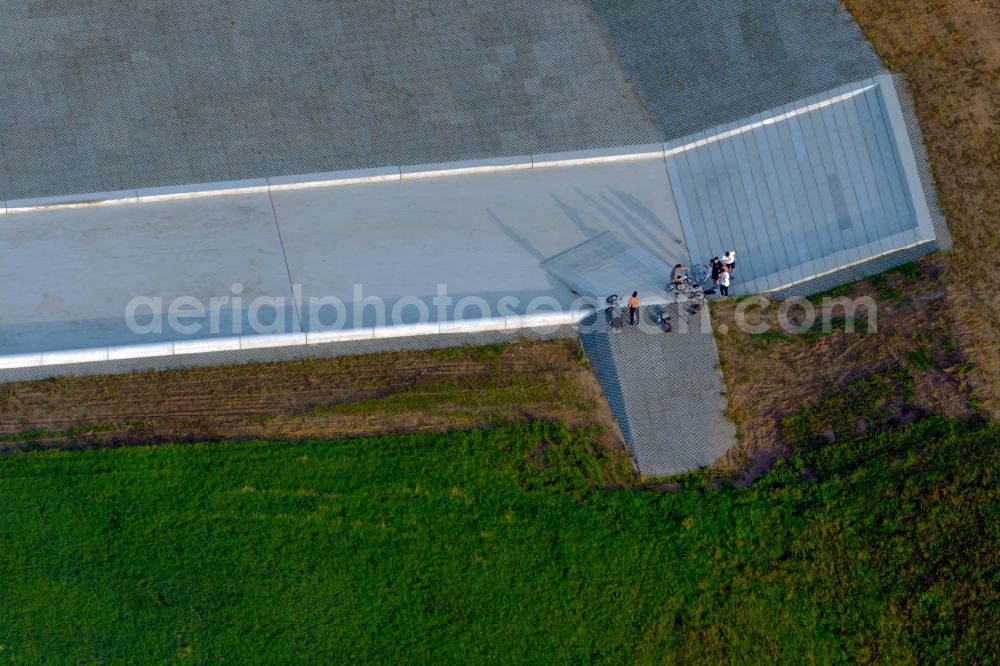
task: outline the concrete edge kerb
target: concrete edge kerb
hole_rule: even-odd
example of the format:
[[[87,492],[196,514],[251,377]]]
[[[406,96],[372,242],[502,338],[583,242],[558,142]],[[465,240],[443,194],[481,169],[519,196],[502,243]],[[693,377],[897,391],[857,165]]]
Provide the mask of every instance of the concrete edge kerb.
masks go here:
[[[503,317],[375,327],[356,329],[279,334],[249,335],[81,349],[57,350],[33,353],[0,355],[0,369],[9,369],[172,356],[229,351],[251,350],[304,345],[327,344],[340,342],[447,334],[557,327],[577,324],[595,311],[585,308],[561,312],[541,312]]]
[[[664,145],[660,143],[623,147],[531,155],[532,168],[543,168],[567,166],[573,166],[653,159],[664,159]]]
[[[239,194],[268,193],[300,189],[327,187],[528,169],[589,165],[652,159],[666,160],[670,156],[737,134],[845,100],[875,87],[881,88],[891,115],[899,108],[892,82],[892,75],[886,74],[843,87],[844,92],[795,108],[785,113],[765,117],[758,121],[678,145],[672,142],[586,150],[480,159],[464,161],[295,175],[236,181],[174,186],[5,201],[0,203],[0,215],[49,210],[157,202]],[[915,166],[902,155],[911,191],[914,187]],[[922,226],[927,224],[929,216],[917,203],[919,220]],[[898,143],[908,144],[908,137],[901,136],[898,125],[895,130]]]
[[[92,193],[84,194],[36,198],[4,201],[0,210],[0,214],[12,214],[53,210],[96,207],[133,204],[139,203],[137,190],[127,190],[125,191]]]
[[[934,245],[935,239],[923,239],[899,248],[881,252],[856,261],[850,262],[825,271],[818,272],[807,277],[787,282],[776,287],[770,288],[760,292],[761,295],[768,295],[777,292],[833,274],[859,266],[878,259],[911,249],[927,245]]]
[[[231,337],[193,339],[173,342],[173,355],[177,355],[206,353],[226,351],[239,351],[241,348],[241,336],[235,336]]]
[[[108,361],[135,359],[160,357],[173,355],[173,343],[169,342],[163,343],[151,343],[112,347],[108,347]]]
[[[245,350],[271,348],[290,346],[307,345],[307,333],[288,333],[286,334],[273,334],[246,336],[240,336],[240,349]]]
[[[889,119],[891,136],[896,145],[896,152],[905,177],[907,187],[917,220],[919,228],[925,237],[936,238],[926,194],[920,179],[914,148],[910,140],[905,120],[895,87],[893,75],[886,74],[875,77],[881,89],[884,107]]]
[[[31,353],[0,356],[0,369],[11,369],[33,367],[37,367],[42,366],[43,355],[40,351],[39,353]]]
[[[260,193],[269,191],[269,184],[267,179],[255,179],[236,181],[139,189],[137,193],[138,203],[145,203],[210,197],[224,195],[230,195]]]
[[[645,145],[560,153],[516,156],[441,163],[283,176],[248,180],[135,189],[115,192],[93,193],[5,201],[0,203],[0,215],[63,209],[101,207],[114,205],[139,204],[230,195],[279,192],[291,190],[386,182],[436,177],[466,175],[538,168],[620,162],[647,159],[663,159],[664,151],[662,144]]]
[[[491,318],[475,319],[469,320],[447,321],[439,323],[439,332],[443,334],[458,333],[468,333],[488,331],[502,331],[507,329],[507,324],[506,317],[495,317]]]
[[[403,180],[435,177],[489,173],[514,170],[529,169],[533,167],[533,158],[529,155],[476,160],[407,166],[400,167],[400,175]]]
[[[401,180],[401,167],[391,167],[353,170],[274,177],[267,178],[269,192],[277,192],[293,190],[327,187],[342,185],[363,184]]]
[[[41,365],[45,366],[104,361],[108,360],[108,347],[103,348],[80,349],[74,350],[61,350],[46,352],[42,353]]]

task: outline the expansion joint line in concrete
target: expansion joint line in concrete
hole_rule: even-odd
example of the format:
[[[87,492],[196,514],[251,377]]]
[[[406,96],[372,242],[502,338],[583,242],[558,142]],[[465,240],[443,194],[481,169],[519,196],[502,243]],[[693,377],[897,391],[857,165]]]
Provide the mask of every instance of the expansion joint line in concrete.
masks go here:
[[[268,198],[274,220],[284,263],[289,282],[289,288],[292,295],[292,302],[297,321],[299,328],[299,332],[305,332],[302,316],[294,283],[292,279],[289,265],[277,216],[272,194],[268,190]]]

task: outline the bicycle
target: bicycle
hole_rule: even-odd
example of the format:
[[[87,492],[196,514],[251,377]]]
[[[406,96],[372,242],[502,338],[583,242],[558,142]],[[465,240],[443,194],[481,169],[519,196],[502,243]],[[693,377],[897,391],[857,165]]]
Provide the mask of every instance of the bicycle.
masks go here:
[[[709,267],[703,264],[697,264],[692,266],[690,273],[690,279],[699,287],[703,289],[705,284],[709,281],[711,275],[711,271]]]
[[[688,275],[682,275],[681,279],[672,281],[665,286],[666,293],[673,296],[675,303],[679,296],[684,295],[689,299],[700,300],[705,300],[705,295],[700,282],[695,281]]]
[[[616,293],[606,298],[605,316],[608,329],[619,330],[623,329],[623,313],[620,298]]]

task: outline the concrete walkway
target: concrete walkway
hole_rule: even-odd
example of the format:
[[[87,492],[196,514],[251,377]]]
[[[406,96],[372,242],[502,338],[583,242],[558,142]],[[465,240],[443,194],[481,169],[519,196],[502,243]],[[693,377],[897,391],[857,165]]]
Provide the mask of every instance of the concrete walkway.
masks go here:
[[[815,275],[907,247],[932,244],[935,235],[891,79],[882,76],[671,143],[572,154],[530,155],[483,162],[370,170],[353,179],[351,173],[267,179],[217,186],[218,193],[190,198],[188,189],[137,190],[67,199],[5,201],[0,222],[0,356],[62,350],[242,335],[260,322],[268,335],[528,314],[534,306],[566,310],[580,294],[573,291],[594,283],[572,265],[561,273],[579,278],[563,283],[543,265],[551,258],[612,231],[633,266],[703,263],[729,249],[737,250],[739,268],[734,294],[776,290]],[[180,298],[204,311],[199,326],[169,327],[138,333],[126,324],[126,310],[134,297],[161,298],[166,309]],[[601,279],[599,287],[623,295],[648,283],[657,290],[656,266],[631,276],[623,266],[620,285]],[[323,299],[336,299],[344,309],[322,307]],[[91,205],[91,200],[111,198],[117,205]],[[446,290],[450,308],[434,301]],[[375,297],[385,308],[368,307]]]
[[[654,156],[634,161],[407,179],[387,181],[281,190],[251,192],[98,207],[44,209],[0,215],[0,355],[250,334],[253,314],[274,334],[416,323],[425,308],[428,322],[529,313],[533,300],[540,308],[566,310],[577,297],[541,265],[546,258],[610,230],[667,263],[689,259],[662,161]],[[207,310],[199,331],[187,333],[170,328],[136,335],[126,324],[125,311],[131,299],[138,296],[161,298],[165,308],[177,298],[193,299]],[[331,297],[344,304],[344,310],[309,305]],[[257,299],[272,299],[279,307],[267,306],[252,314],[251,305]],[[433,299],[444,289],[451,306],[441,310]],[[385,306],[384,323],[370,300],[378,298]]]

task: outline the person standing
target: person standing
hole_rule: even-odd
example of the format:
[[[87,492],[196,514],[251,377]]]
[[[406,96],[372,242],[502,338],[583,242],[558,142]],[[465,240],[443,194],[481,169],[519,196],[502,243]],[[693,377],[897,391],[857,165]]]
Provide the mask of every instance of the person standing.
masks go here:
[[[719,286],[719,278],[723,265],[719,257],[713,257],[711,261],[711,279],[713,286]]]
[[[722,260],[731,277],[734,276],[736,267],[736,254],[735,250],[726,251]]]
[[[628,302],[630,318],[630,325],[635,326],[638,310],[640,306],[640,301],[635,290]]]
[[[719,281],[721,298],[720,300],[727,300],[729,291],[730,281],[730,274],[726,267],[723,267],[719,277]]]

